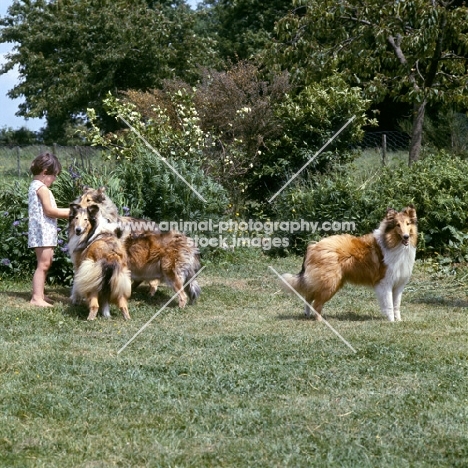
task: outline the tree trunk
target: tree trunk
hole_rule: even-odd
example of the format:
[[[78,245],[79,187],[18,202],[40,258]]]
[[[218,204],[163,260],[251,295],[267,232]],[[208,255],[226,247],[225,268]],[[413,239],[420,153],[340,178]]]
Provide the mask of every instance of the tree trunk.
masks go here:
[[[409,165],[410,165],[419,159],[421,149],[422,141],[423,126],[425,114],[426,99],[419,103],[415,102],[413,109],[413,119],[412,132],[409,153]]]

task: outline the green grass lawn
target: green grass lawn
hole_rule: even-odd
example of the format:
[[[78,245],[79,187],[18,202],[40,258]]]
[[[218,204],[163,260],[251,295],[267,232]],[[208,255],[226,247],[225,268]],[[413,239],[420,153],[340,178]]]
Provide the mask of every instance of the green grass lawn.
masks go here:
[[[468,353],[465,272],[454,276],[443,276],[420,262],[403,297],[402,323],[390,323],[382,319],[372,290],[345,287],[324,309],[330,324],[358,351],[354,354],[322,323],[304,319],[299,299],[281,293],[270,265],[280,272],[299,272],[300,257],[270,258],[249,251],[228,262],[208,263],[200,278],[202,296],[197,304],[182,310],[171,304],[119,355],[118,350],[148,321],[173,294],[165,287],[150,299],[144,286],[135,291],[130,303],[131,321],[125,323],[115,308],[111,320],[86,321],[87,308],[68,304],[69,288],[53,287],[46,291],[57,302],[54,308],[43,310],[28,306],[30,282],[0,281],[0,302],[0,467],[201,467],[205,466],[258,467],[337,467],[467,467],[468,453]]]

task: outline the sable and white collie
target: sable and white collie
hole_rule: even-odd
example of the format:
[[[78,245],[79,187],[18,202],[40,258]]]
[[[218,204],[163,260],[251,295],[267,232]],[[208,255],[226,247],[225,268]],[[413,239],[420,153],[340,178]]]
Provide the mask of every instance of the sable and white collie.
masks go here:
[[[357,237],[347,234],[330,236],[308,246],[300,273],[296,275],[284,274],[283,279],[307,301],[317,313],[315,319],[320,320],[323,307],[345,283],[372,286],[376,293],[382,314],[392,321],[401,321],[400,306],[402,293],[411,276],[415,260],[417,239],[417,218],[415,208],[411,204],[400,212],[389,208],[379,227],[372,233]],[[282,281],[282,286],[285,291],[291,292],[290,288]],[[306,305],[305,314],[310,315],[310,307]]]
[[[137,228],[146,224],[147,220],[126,216],[119,215],[117,207],[113,201],[107,196],[105,187],[99,187],[97,190],[88,186],[84,186],[82,194],[72,203],[85,208],[94,205],[99,205],[100,217],[105,220],[112,223],[120,223],[122,227],[128,229],[133,232],[142,232]],[[149,222],[153,231],[160,232],[155,223]]]
[[[70,208],[69,227],[69,248],[75,271],[72,293],[72,302],[77,303],[79,298],[85,298],[88,303],[89,311],[88,320],[95,320],[100,306],[104,317],[110,317],[110,303],[115,303],[121,311],[125,320],[130,319],[128,308],[128,300],[131,294],[131,283],[130,272],[127,265],[127,253],[121,239],[122,233],[119,227],[113,230],[100,231],[99,227],[98,206],[83,208],[72,204]]]

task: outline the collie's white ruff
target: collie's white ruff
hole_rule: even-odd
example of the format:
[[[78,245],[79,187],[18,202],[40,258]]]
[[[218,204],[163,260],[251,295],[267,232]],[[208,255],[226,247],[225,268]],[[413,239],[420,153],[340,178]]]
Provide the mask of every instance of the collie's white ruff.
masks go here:
[[[401,316],[400,309],[402,294],[405,287],[411,277],[416,255],[416,248],[410,244],[406,246],[402,244],[391,249],[387,248],[382,240],[384,234],[378,229],[373,232],[375,237],[382,250],[384,263],[387,267],[385,276],[374,288],[382,314],[387,317],[390,321],[401,321]]]

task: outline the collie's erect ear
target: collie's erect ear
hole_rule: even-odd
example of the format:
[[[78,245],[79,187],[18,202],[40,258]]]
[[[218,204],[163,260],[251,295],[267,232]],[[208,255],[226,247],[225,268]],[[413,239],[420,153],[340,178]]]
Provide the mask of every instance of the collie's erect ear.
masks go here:
[[[89,216],[89,217],[93,219],[96,218],[97,215],[99,211],[99,206],[97,205],[90,205],[87,209]]]
[[[417,216],[416,211],[414,205],[411,204],[404,208],[402,212],[406,215],[411,218],[412,222],[417,222]]]
[[[104,186],[100,186],[102,187],[99,187],[93,197],[93,200],[97,203],[102,203],[105,201],[106,197],[105,193],[106,189]]]
[[[81,208],[79,204],[74,203],[70,203],[69,208],[70,208],[69,217],[70,218],[74,217],[78,210]]]
[[[390,208],[387,208],[386,218],[387,220],[391,220],[399,213],[394,209],[389,207]]]

